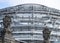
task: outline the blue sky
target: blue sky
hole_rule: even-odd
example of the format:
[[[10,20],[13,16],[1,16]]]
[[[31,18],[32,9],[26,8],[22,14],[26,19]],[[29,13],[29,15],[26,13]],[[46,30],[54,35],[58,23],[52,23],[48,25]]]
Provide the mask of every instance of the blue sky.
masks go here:
[[[0,0],[0,9],[7,7],[13,6],[26,3],[35,3],[44,5],[50,7],[55,8],[60,10],[60,0]]]

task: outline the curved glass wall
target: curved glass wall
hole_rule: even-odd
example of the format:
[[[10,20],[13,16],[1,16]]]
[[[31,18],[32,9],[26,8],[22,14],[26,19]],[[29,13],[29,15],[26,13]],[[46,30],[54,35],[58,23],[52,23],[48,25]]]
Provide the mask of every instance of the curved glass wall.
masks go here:
[[[51,30],[51,36],[50,41],[55,41],[56,37],[60,38],[60,33],[59,35],[60,31],[60,21],[59,23],[60,19],[58,15],[60,14],[60,11],[55,9],[49,8],[45,6],[37,4],[21,4],[23,5],[19,5],[14,7],[10,7],[0,11],[1,15],[5,15],[3,16],[1,16],[0,19],[2,18],[7,14],[9,14],[12,18],[12,22],[11,29],[13,30],[12,34],[13,32],[13,37],[15,37],[15,39],[20,41],[20,40],[24,41],[22,40],[27,41],[27,40],[30,41],[42,41],[43,39],[42,34],[43,36],[42,32],[44,28],[44,26],[46,26]],[[1,19],[0,22],[3,22]],[[2,24],[0,27],[3,26]],[[58,40],[60,40],[59,38]],[[45,24],[46,24],[47,25],[45,25]],[[58,32],[58,33],[57,34],[57,32]]]

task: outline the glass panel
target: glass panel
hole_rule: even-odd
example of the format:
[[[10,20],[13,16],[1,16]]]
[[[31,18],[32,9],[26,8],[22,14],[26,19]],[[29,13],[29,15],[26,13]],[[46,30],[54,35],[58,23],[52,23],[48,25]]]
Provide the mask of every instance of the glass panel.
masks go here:
[[[23,17],[31,17],[33,15],[30,13],[19,13],[21,14],[17,14],[16,16]]]
[[[39,18],[46,16],[48,15],[42,14],[37,13],[32,16]]]

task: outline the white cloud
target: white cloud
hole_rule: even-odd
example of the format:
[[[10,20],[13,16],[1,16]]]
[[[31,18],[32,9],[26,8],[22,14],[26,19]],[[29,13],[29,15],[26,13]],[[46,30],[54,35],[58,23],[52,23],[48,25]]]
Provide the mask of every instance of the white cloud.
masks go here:
[[[15,0],[17,1],[13,0],[9,0],[8,2],[12,5],[15,5],[27,3],[43,3],[43,1],[41,0]]]
[[[44,5],[48,6],[53,8],[60,9],[60,0],[48,0],[50,1],[46,0],[45,1]]]

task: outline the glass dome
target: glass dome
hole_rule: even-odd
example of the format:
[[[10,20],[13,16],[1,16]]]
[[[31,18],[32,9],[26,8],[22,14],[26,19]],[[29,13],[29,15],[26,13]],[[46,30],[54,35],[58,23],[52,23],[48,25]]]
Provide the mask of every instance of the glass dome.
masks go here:
[[[19,40],[30,42],[34,42],[35,43],[36,40],[36,43],[41,42],[43,39],[42,34],[43,36],[42,32],[44,28],[44,26],[47,26],[51,31],[52,29],[51,36],[50,40],[53,41],[56,39],[56,34],[56,30],[59,30],[57,32],[60,32],[60,22],[58,21],[60,21],[59,17],[60,11],[56,9],[50,8],[43,5],[37,4],[22,4],[20,5],[19,5],[11,7],[5,8],[0,10],[1,17],[3,17],[7,14],[9,14],[12,18],[12,22],[11,29],[13,30],[12,34],[14,35],[12,36],[16,38],[14,39],[21,41]],[[58,37],[60,37],[60,34],[57,34]]]

